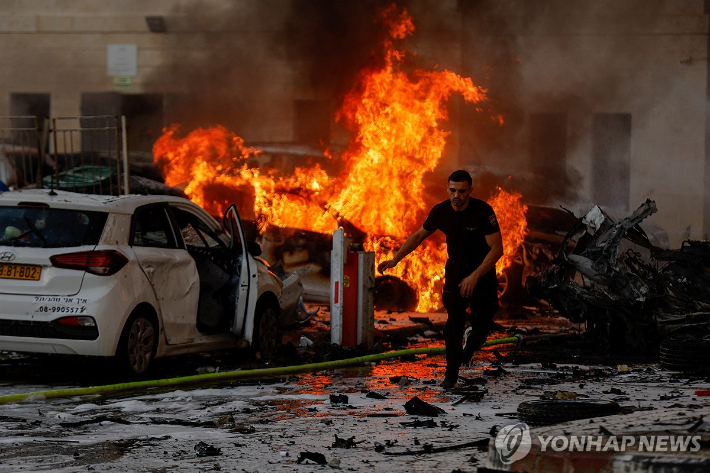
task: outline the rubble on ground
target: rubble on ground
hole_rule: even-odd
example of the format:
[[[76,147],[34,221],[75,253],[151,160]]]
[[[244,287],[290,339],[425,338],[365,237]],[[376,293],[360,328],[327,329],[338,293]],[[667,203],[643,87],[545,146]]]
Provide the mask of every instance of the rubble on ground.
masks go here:
[[[667,250],[655,247],[639,224],[646,218],[657,211],[655,201],[648,200],[629,216],[616,222],[597,205],[583,217],[568,233],[552,266],[538,277],[529,277],[526,282],[527,289],[533,296],[547,301],[571,322],[586,322],[589,332],[611,347],[618,347],[626,343],[656,349],[660,337],[691,327],[710,325],[710,241],[685,241],[679,249]]]

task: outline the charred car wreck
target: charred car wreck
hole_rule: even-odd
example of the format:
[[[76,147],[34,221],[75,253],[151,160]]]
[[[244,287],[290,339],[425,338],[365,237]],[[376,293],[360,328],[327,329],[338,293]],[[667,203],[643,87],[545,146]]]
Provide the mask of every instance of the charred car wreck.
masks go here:
[[[710,241],[685,241],[680,249],[666,250],[653,245],[639,223],[657,210],[655,202],[648,200],[631,215],[619,221],[614,220],[598,206],[579,219],[566,236],[559,252],[551,267],[536,277],[527,277],[526,286],[530,294],[549,303],[572,322],[586,323],[588,333],[611,349],[618,349],[625,346],[656,349],[660,338],[670,334],[708,324],[710,320]]]

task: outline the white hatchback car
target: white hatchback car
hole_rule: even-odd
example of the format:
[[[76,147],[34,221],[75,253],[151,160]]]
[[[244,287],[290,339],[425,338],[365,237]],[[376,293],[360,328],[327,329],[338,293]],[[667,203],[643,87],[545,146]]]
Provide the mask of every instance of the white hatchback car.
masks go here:
[[[0,350],[8,351],[114,357],[130,374],[143,375],[156,357],[252,345],[266,357],[273,356],[279,342],[279,328],[294,321],[302,286],[295,274],[282,281],[261,258],[258,243],[246,241],[242,224],[234,205],[224,214],[224,228],[200,207],[181,197],[131,195],[118,197],[78,194],[44,189],[0,193]]]

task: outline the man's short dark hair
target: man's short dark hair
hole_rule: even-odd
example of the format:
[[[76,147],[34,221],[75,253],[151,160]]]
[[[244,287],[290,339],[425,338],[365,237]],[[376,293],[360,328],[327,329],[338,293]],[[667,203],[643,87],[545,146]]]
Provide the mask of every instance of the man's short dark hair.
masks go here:
[[[472,178],[469,172],[465,170],[457,170],[452,173],[449,177],[447,182],[468,182],[469,185],[472,185]]]

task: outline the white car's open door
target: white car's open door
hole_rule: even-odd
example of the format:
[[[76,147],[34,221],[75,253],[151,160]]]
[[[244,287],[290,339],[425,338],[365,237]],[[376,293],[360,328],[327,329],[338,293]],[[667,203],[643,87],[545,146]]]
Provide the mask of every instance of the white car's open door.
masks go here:
[[[239,284],[233,325],[231,330],[238,336],[244,336],[244,328],[248,313],[251,318],[254,318],[257,294],[258,273],[256,263],[248,252],[243,226],[235,205],[231,205],[225,213],[223,220],[224,227],[229,233],[231,237],[231,247],[235,252],[240,252],[241,256],[239,260],[241,265],[240,270]]]

